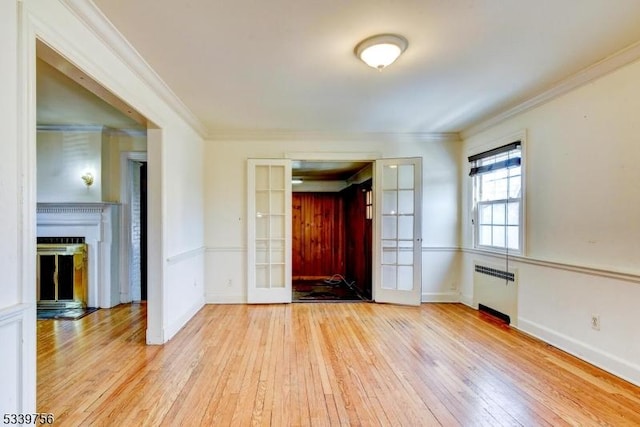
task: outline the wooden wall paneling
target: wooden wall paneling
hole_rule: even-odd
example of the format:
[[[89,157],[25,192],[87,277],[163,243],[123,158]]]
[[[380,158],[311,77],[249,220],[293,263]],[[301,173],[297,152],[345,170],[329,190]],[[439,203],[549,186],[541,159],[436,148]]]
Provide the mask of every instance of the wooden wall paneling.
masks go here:
[[[344,274],[344,212],[342,198],[339,193],[293,193],[292,198],[292,266],[294,279],[311,278],[326,278],[336,274]]]
[[[371,189],[373,181],[369,180],[361,184],[351,186],[341,192],[345,205],[346,236],[345,241],[345,275],[349,281],[355,281],[355,285],[364,296],[371,297],[372,272],[372,221],[366,218],[366,205],[365,192]]]

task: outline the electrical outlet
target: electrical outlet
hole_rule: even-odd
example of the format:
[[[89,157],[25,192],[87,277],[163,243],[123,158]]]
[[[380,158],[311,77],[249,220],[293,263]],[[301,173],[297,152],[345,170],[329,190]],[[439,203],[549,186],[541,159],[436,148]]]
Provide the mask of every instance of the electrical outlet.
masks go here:
[[[600,316],[596,314],[592,314],[591,317],[591,328],[595,330],[600,330]]]
[[[227,281],[227,287],[231,288],[232,286],[233,288],[233,281],[230,277]]]

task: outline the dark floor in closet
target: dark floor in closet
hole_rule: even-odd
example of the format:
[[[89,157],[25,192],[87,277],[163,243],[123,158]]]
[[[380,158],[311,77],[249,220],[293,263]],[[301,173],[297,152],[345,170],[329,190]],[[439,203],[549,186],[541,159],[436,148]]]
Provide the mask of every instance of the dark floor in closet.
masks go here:
[[[343,281],[332,280],[328,278],[324,280],[294,280],[292,284],[293,290],[293,302],[313,302],[317,301],[321,302],[332,301],[361,301],[363,300],[358,293]]]

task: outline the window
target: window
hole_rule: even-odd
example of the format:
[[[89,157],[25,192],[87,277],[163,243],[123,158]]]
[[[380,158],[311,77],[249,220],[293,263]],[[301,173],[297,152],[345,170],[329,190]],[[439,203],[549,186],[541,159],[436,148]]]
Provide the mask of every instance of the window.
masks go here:
[[[365,207],[366,211],[365,214],[367,220],[372,220],[373,216],[372,192],[373,191],[369,190],[368,189],[365,193]]]
[[[473,181],[473,216],[475,247],[496,250],[514,251],[520,253],[522,249],[522,192],[521,141],[513,143],[469,157],[471,168],[470,175]]]

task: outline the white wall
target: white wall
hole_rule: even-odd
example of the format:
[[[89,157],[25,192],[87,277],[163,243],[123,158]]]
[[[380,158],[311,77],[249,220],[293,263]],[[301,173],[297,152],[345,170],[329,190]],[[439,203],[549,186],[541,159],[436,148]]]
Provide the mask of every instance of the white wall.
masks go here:
[[[102,129],[98,131],[38,131],[37,136],[37,202],[102,202]],[[89,171],[94,177],[94,184],[87,187],[80,177]]]
[[[0,118],[0,151],[2,155],[2,166],[0,170],[0,246],[0,269],[2,276],[0,283],[0,342],[4,343],[0,357],[0,413],[26,413],[35,410],[35,288],[30,284],[35,283],[35,271],[24,271],[23,266],[31,260],[29,248],[34,247],[28,239],[33,237],[35,218],[35,205],[32,212],[24,212],[24,206],[32,203],[35,183],[23,179],[24,161],[24,144],[19,131],[22,104],[18,101],[19,85],[18,23],[19,19],[18,4],[14,1],[0,2],[0,50],[2,57],[0,64]]]
[[[293,153],[343,153],[347,156],[362,156],[361,160],[367,160],[371,154],[380,157],[423,157],[423,197],[424,201],[423,218],[423,300],[458,300],[457,266],[458,254],[455,249],[458,245],[459,142],[427,141],[417,138],[399,137],[397,141],[386,139],[324,139],[311,136],[293,140],[215,140],[206,142],[205,161],[205,181],[206,291],[207,302],[246,303],[246,254],[247,243],[246,238],[247,158],[282,158]]]
[[[640,331],[636,326],[640,320],[638,305],[640,298],[640,119],[640,62],[635,62],[535,109],[519,115],[465,140],[460,162],[466,165],[467,154],[506,135],[522,130],[527,132],[525,149],[526,185],[526,246],[524,255],[509,263],[520,270],[518,327],[640,385]],[[473,291],[472,275],[473,261],[479,259],[496,263],[497,259],[466,249],[463,256],[462,285],[463,300],[470,303]],[[462,175],[466,183],[462,230],[463,248],[470,248],[472,243],[468,179]],[[590,325],[591,314],[600,315],[601,331],[593,330]]]
[[[121,176],[121,161],[120,157],[122,152],[147,152],[147,141],[146,132],[133,131],[105,128],[103,132],[103,154],[102,159],[104,184],[102,191],[104,201],[113,202],[120,202],[121,192],[120,182]]]
[[[117,36],[110,40],[111,47],[105,43],[99,14],[92,14],[92,3],[30,0],[0,1],[0,47],[3,59],[0,63],[0,82],[2,95],[0,101],[3,165],[0,171],[0,199],[4,205],[0,215],[0,265],[4,279],[0,284],[0,333],[5,349],[0,356],[0,408],[2,413],[26,413],[35,411],[35,243],[36,174],[35,73],[35,36],[39,37],[93,78],[150,119],[157,126],[149,156],[150,176],[154,178],[149,184],[150,218],[153,247],[150,261],[154,275],[151,279],[149,293],[148,341],[158,344],[168,340],[204,302],[202,279],[203,236],[202,179],[203,141],[184,114],[177,111],[178,102],[171,102],[169,94],[160,95],[162,85],[153,83],[153,79],[131,53],[120,57],[116,52],[126,52],[126,45],[116,46]],[[82,22],[78,16],[87,16],[93,23],[91,27]],[[188,180],[191,186],[180,187]],[[18,17],[18,6],[22,12]]]
[[[37,202],[120,202],[120,153],[124,151],[146,151],[146,136],[140,132],[133,133],[100,126],[84,127],[68,127],[56,129],[38,130],[37,135]],[[88,170],[94,177],[94,183],[88,188],[80,178]]]

